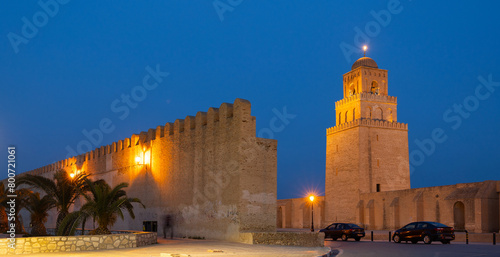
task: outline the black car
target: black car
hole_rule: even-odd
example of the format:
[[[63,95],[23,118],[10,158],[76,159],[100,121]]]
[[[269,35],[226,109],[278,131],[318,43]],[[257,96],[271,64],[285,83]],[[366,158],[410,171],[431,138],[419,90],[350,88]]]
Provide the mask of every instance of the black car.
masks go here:
[[[425,244],[429,244],[433,241],[440,241],[444,244],[449,244],[451,240],[455,239],[454,229],[453,228],[440,223],[434,222],[413,222],[408,224],[402,228],[395,231],[392,239],[394,242],[399,243],[402,241],[411,242],[415,244],[419,241],[423,241]]]
[[[327,238],[331,238],[332,240],[336,240],[340,238],[344,241],[348,241],[348,238],[353,238],[357,241],[358,241],[363,237],[365,236],[365,232],[364,229],[355,224],[349,223],[334,223],[325,228],[319,231],[325,233],[325,239]]]

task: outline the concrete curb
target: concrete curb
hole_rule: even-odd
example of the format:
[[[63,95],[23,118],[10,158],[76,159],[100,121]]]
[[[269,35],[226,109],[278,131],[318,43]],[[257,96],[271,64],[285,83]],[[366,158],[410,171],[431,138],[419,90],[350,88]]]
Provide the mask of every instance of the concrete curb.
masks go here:
[[[493,242],[493,233],[469,233],[469,243],[488,243],[492,244]],[[373,236],[375,241],[389,241],[389,231],[374,231],[374,236]],[[466,236],[465,232],[455,232],[455,240],[451,241],[453,242],[464,242],[464,244],[466,240]],[[370,241],[371,239],[371,231],[364,231],[366,232],[366,236],[361,240],[365,241]],[[498,233],[496,234],[497,244],[500,244],[500,237]],[[395,231],[391,231],[392,236],[394,232]]]

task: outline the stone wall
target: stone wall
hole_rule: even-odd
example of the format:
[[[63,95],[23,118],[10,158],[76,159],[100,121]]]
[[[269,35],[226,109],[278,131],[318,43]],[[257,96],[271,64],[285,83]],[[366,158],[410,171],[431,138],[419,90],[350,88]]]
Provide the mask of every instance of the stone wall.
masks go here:
[[[406,189],[410,188],[408,145],[407,128],[406,124],[401,123],[363,119],[359,119],[327,130],[326,174],[325,179],[325,207],[326,223],[339,222],[366,223],[362,220],[356,220],[356,208],[359,201],[359,193],[365,193]]]
[[[293,246],[314,247],[320,247],[324,246],[324,239],[325,233],[296,232],[254,232],[250,233],[240,233],[240,242],[251,244],[279,245]]]
[[[106,235],[67,236],[30,237],[16,238],[15,249],[8,247],[9,239],[0,239],[0,255],[28,254],[39,253],[71,252],[78,251],[104,250],[111,249],[133,248],[157,243],[157,234],[152,232],[136,232],[134,233],[129,233]]]
[[[479,233],[498,232],[500,228],[500,205],[499,201],[500,181],[486,181],[475,183],[468,183],[445,186],[431,187],[359,194],[359,200],[355,204],[354,215],[351,220],[342,219],[336,222],[352,222],[371,230],[395,230],[411,222],[420,221],[436,221],[453,227],[459,231],[465,229],[472,233]],[[310,216],[307,216],[307,220],[303,219],[310,210],[305,210],[309,201],[305,198],[297,198],[278,200],[278,211],[279,219],[285,228],[307,228],[310,223]],[[323,220],[315,215],[314,224]],[[329,222],[323,222],[321,226],[326,226]],[[458,220],[463,216],[463,222]]]
[[[277,228],[311,228],[311,203],[308,197],[303,198],[283,199],[277,201]],[[314,203],[314,228],[319,229],[324,228],[325,211],[324,204],[325,204],[323,196],[316,196]]]
[[[191,116],[149,130],[98,148],[82,155],[60,161],[29,172],[51,178],[55,170],[64,169],[69,173],[84,172],[91,175],[92,180],[103,179],[113,186],[123,182],[128,183],[127,193],[129,197],[138,197],[145,204],[146,210],[135,204],[135,220],[125,214],[125,220],[118,219],[111,230],[143,230],[143,221],[157,221],[160,234],[167,214],[172,216],[174,236],[181,237],[203,237],[210,239],[238,240],[240,232],[251,231],[276,231],[277,140],[256,138],[256,119],[251,114],[251,103],[245,100],[236,99],[234,104],[224,103],[218,108],[209,108],[207,112],[198,112],[195,117]],[[55,226],[57,213],[52,211],[46,226],[51,227]],[[29,223],[29,215],[25,212],[21,212],[26,227]],[[78,209],[84,202],[80,199],[75,204],[73,209]]]
[[[140,232],[138,233],[134,233],[136,236],[136,246],[138,247],[155,244],[157,243],[157,233],[149,232]]]
[[[454,227],[459,230],[466,229],[470,232],[482,233],[487,232],[495,232],[499,230],[499,209],[498,202],[499,197],[496,187],[497,181],[484,181],[486,182],[456,184],[456,185],[432,187],[373,193],[360,194],[360,200],[357,206],[358,220],[364,221],[362,225],[369,229],[375,230],[400,228],[408,223],[416,221],[436,221]],[[359,217],[360,212],[365,217]],[[463,216],[463,222],[458,219]]]

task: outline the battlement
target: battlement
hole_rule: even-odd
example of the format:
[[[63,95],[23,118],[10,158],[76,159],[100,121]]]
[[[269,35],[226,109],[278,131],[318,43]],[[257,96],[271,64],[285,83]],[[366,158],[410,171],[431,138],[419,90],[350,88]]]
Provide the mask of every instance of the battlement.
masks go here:
[[[344,130],[352,128],[358,126],[366,126],[384,128],[395,129],[404,130],[408,130],[408,124],[396,122],[392,122],[379,120],[376,120],[361,118],[353,121],[344,123],[334,127],[328,128],[327,129],[327,135],[328,135]]]
[[[73,165],[80,165],[86,161],[95,160],[110,154],[119,152],[129,148],[135,147],[160,138],[169,137],[174,138],[182,136],[188,136],[198,130],[205,128],[213,129],[219,124],[226,127],[231,122],[243,122],[256,120],[251,115],[251,105],[249,101],[237,98],[234,103],[222,103],[219,108],[210,107],[207,112],[199,112],[194,116],[188,116],[184,119],[178,119],[173,123],[168,122],[164,125],[160,125],[155,128],[150,128],[147,132],[143,131],[138,134],[134,134],[129,138],[122,139],[105,146],[101,146],[83,154],[66,159],[29,171],[25,172],[27,174],[40,175],[60,169],[71,169]]]
[[[204,237],[208,239],[239,240],[241,231],[276,231],[277,141],[272,139],[257,138],[255,117],[251,116],[251,105],[249,101],[237,99],[232,103],[223,103],[217,108],[210,108],[206,111],[154,127],[120,140],[96,148],[88,152],[27,172],[52,179],[56,170],[63,170],[70,176],[81,173],[88,175],[94,181],[102,179],[112,186],[128,182],[127,195],[141,199],[146,208],[137,208],[135,220],[127,216],[112,227],[119,230],[143,227],[142,222],[156,216],[160,218],[167,214],[176,215],[180,213],[184,216],[176,224],[176,232],[180,235]],[[55,224],[57,215],[52,214],[48,224]],[[75,210],[81,208],[82,202],[77,200],[74,204]],[[198,210],[198,206],[212,206],[202,210]]]
[[[373,101],[397,104],[397,97],[393,96],[383,95],[379,95],[365,92],[361,92],[363,93],[360,93],[338,101],[335,104],[336,108],[342,105],[352,102],[360,100]]]

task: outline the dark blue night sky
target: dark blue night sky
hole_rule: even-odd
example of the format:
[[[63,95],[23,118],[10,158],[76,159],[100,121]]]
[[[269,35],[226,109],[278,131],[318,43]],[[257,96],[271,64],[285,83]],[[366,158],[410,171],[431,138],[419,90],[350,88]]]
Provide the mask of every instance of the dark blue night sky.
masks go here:
[[[278,198],[302,197],[312,187],[324,193],[326,129],[335,124],[335,102],[342,98],[342,76],[363,53],[357,50],[364,41],[370,46],[367,55],[377,61],[379,67],[389,71],[389,94],[398,97],[398,122],[409,123],[409,143],[412,160],[412,188],[500,179],[500,49],[499,1],[254,1],[233,0],[181,1],[58,1],[42,0],[46,7],[33,1],[3,1],[0,10],[0,86],[0,149],[6,149],[0,163],[4,167],[0,179],[7,176],[7,145],[16,145],[18,170],[26,171],[66,158],[68,146],[74,149],[85,137],[81,132],[99,128],[100,121],[110,119],[114,130],[104,134],[101,146],[168,122],[241,98],[251,100],[253,115],[257,117],[257,132],[278,140]],[[160,84],[142,96],[137,88],[148,73],[147,67],[160,70]],[[293,117],[282,130],[266,133],[270,120],[285,109]],[[418,142],[425,142],[428,148],[435,129],[442,129],[447,137],[444,142],[433,142],[435,149],[420,149]],[[123,97],[134,92],[137,100],[127,106]]]

